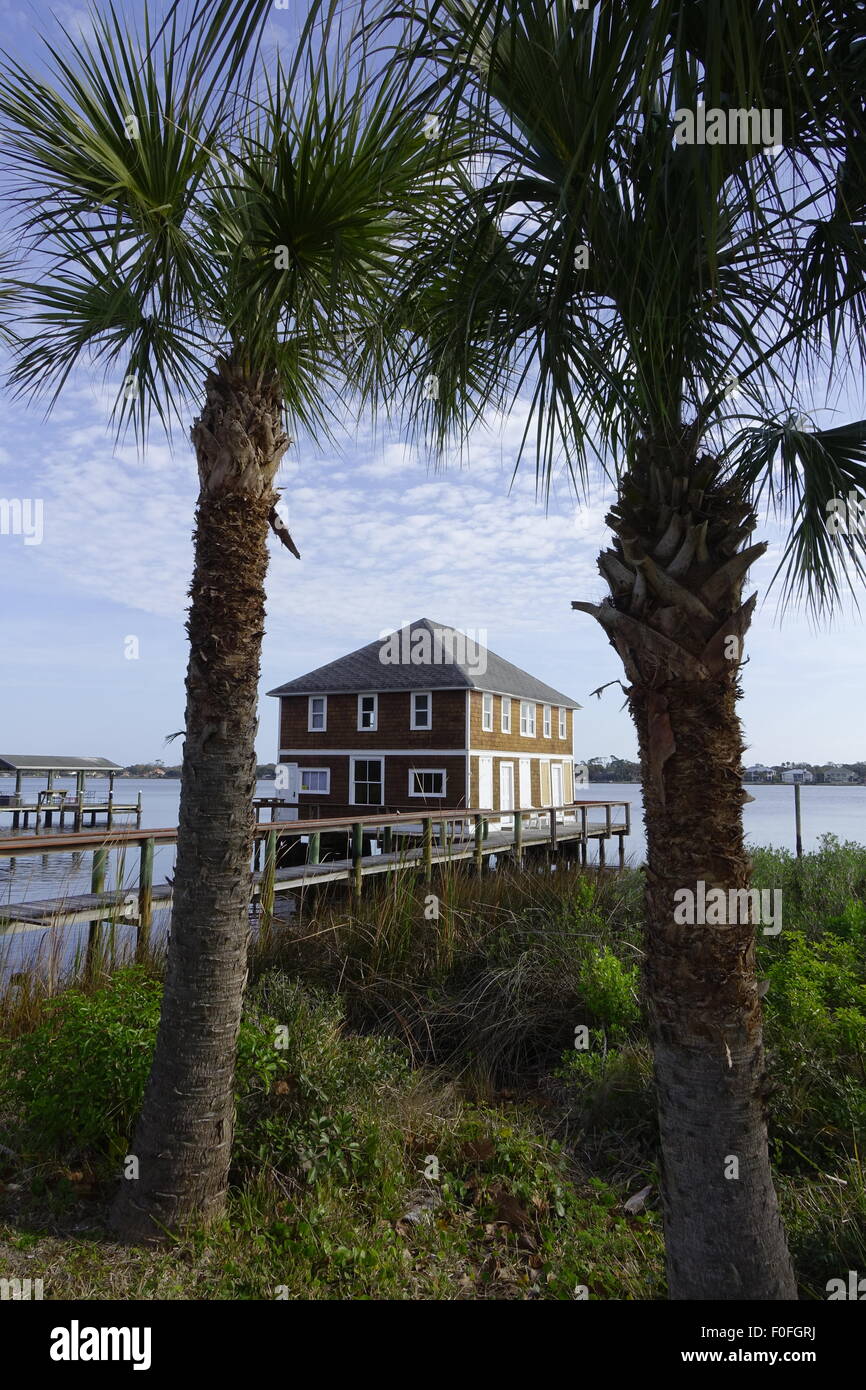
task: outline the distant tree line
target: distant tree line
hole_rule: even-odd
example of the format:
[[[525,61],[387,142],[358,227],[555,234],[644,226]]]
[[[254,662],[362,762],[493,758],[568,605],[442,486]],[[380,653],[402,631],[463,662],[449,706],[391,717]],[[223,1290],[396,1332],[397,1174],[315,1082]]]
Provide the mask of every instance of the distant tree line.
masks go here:
[[[591,783],[640,782],[640,768],[637,762],[614,755],[606,757],[593,757],[587,760],[588,776]],[[828,773],[835,768],[843,768],[856,774],[858,782],[866,782],[866,761],[853,761],[842,764],[831,763],[821,764],[813,764],[806,760],[784,761],[771,767],[778,778],[784,769],[795,768],[802,769],[812,774],[817,784],[828,780]]]
[[[167,778],[181,778],[181,764],[168,766],[158,762],[130,764],[123,769],[123,774],[132,777],[142,778],[163,776]],[[256,780],[272,780],[275,776],[275,765],[271,763],[256,766]]]

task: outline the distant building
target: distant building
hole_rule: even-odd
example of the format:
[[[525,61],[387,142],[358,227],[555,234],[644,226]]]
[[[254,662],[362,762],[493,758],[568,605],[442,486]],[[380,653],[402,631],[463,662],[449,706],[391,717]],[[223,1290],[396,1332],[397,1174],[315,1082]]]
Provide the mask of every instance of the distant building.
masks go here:
[[[454,629],[423,619],[268,692],[280,701],[279,762],[299,764],[301,805],[317,805],[323,814],[368,810],[411,811],[431,807],[478,807],[499,811],[571,803],[574,780],[574,714],[581,705]]]
[[[776,780],[777,774],[775,768],[766,766],[761,764],[756,764],[744,769],[744,777],[746,781],[755,782],[768,782]]]
[[[841,785],[851,785],[859,783],[861,779],[853,769],[843,765],[829,764],[818,770],[820,779],[824,784]]]
[[[798,784],[813,783],[815,779],[812,771],[796,768],[784,768],[781,773],[781,782],[788,784]]]

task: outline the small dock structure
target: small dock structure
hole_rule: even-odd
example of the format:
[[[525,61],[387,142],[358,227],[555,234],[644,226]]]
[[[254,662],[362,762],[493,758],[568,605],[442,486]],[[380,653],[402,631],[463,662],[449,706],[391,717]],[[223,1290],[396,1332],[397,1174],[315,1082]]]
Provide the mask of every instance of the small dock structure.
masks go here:
[[[10,814],[12,830],[29,829],[32,820],[35,829],[65,826],[68,817],[75,831],[80,831],[88,824],[94,828],[103,817],[110,828],[117,819],[135,818],[136,825],[140,825],[142,811],[140,791],[135,801],[118,801],[115,796],[115,777],[125,769],[105,758],[56,755],[9,754],[0,756],[0,773],[14,774],[14,791],[5,791],[9,779],[0,779],[0,815]],[[87,778],[96,776],[109,782],[107,791],[86,791]],[[45,787],[34,792],[24,790],[24,779],[45,779]],[[56,779],[74,780],[74,787],[57,787]]]

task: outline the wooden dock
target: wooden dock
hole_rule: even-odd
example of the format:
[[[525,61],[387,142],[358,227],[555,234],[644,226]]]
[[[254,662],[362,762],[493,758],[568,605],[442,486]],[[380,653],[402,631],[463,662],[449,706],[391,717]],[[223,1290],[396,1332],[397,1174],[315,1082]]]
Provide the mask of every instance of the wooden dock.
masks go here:
[[[68,816],[75,831],[83,830],[88,820],[93,829],[103,815],[110,829],[118,818],[135,817],[137,826],[141,823],[142,801],[140,791],[135,802],[117,801],[115,793],[115,780],[124,770],[103,758],[78,758],[66,756],[11,755],[4,754],[0,756],[0,771],[15,777],[14,792],[0,791],[0,814],[11,814],[12,829],[29,828],[32,816],[37,833],[41,824],[50,829],[57,823],[62,829]],[[101,791],[88,793],[85,786],[88,777],[108,778],[107,794]],[[46,787],[36,792],[24,793],[24,778],[35,779],[45,776]],[[75,789],[55,787],[57,777],[75,780]]]
[[[29,828],[32,816],[37,832],[42,824],[47,828],[52,828],[55,822],[62,828],[68,817],[75,830],[83,828],[89,823],[91,827],[96,827],[98,819],[104,817],[108,827],[112,827],[117,818],[133,818],[140,824],[142,809],[140,792],[136,802],[130,803],[117,802],[112,798],[65,796],[61,793],[40,793],[36,802],[28,802],[19,796],[0,795],[0,813],[12,814],[12,829]]]
[[[630,802],[586,801],[569,805],[495,814],[485,810],[427,811],[260,823],[254,829],[254,857],[250,877],[251,903],[265,916],[273,915],[275,894],[304,891],[322,884],[345,883],[358,898],[365,878],[396,872],[419,872],[429,883],[434,870],[453,865],[472,866],[479,874],[490,857],[517,863],[534,854],[580,858],[586,864],[589,842],[597,842],[600,865],[605,863],[607,842],[617,839],[619,866],[625,863],[624,839],[630,832]],[[172,885],[152,883],[154,846],[176,842],[177,827],[146,830],[116,830],[112,834],[84,832],[0,839],[0,856],[12,859],[35,854],[93,851],[91,892],[52,899],[0,904],[0,935],[84,923],[96,929],[104,919],[138,926],[140,940],[149,932],[154,908],[172,905]],[[135,889],[104,890],[108,852],[126,848],[139,849],[138,883]],[[491,829],[491,821],[507,822]],[[280,863],[294,857],[302,862]]]

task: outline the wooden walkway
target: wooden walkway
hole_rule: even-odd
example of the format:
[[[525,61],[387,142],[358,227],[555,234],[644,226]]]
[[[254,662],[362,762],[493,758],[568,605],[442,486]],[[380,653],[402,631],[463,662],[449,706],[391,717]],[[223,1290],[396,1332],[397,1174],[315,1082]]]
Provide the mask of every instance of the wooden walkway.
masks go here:
[[[530,851],[579,855],[587,863],[587,844],[596,841],[601,865],[605,862],[605,845],[613,836],[618,840],[620,865],[624,864],[624,839],[630,832],[630,802],[576,802],[567,807],[508,813],[511,827],[492,830],[488,821],[496,818],[488,811],[419,812],[266,823],[255,827],[255,863],[265,847],[264,868],[251,871],[251,901],[265,914],[273,913],[275,895],[342,881],[360,896],[363,879],[391,872],[420,871],[428,881],[434,868],[472,861],[478,872],[491,857],[521,862]],[[0,904],[0,935],[85,923],[94,928],[107,919],[149,929],[154,908],[168,908],[172,902],[171,884],[153,884],[153,846],[176,842],[177,828],[104,831],[0,839],[0,857],[16,858],[34,854],[93,851],[92,892],[51,899]],[[138,846],[140,853],[138,889],[103,891],[108,851]],[[278,847],[296,846],[304,840],[305,862],[278,868]],[[347,834],[351,853],[337,857],[332,843]],[[589,820],[590,809],[604,811],[604,820]],[[364,853],[365,841],[376,842],[378,853]],[[322,855],[322,840],[330,835],[333,848]]]

